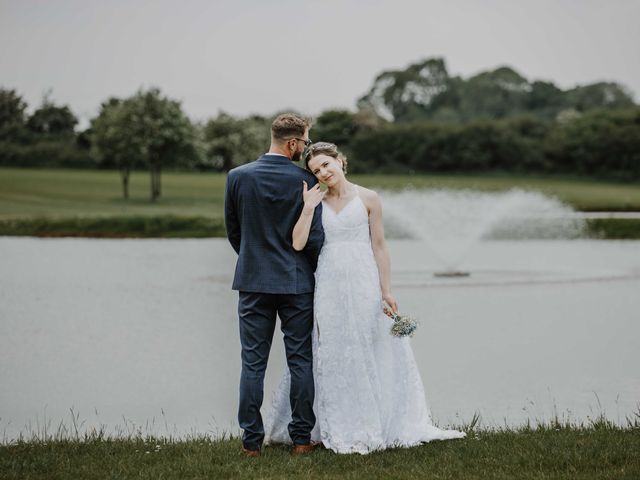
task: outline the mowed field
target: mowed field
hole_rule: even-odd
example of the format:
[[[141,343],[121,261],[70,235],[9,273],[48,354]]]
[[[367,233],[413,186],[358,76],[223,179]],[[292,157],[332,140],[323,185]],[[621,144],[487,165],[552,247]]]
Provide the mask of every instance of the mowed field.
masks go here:
[[[150,180],[147,172],[132,172],[130,179],[130,199],[123,200],[120,176],[118,171],[64,170],[0,169],[0,219],[45,217],[76,217],[154,215],[168,215],[218,217],[222,215],[225,175],[169,172],[162,175],[162,197],[155,203],[150,201]]]
[[[200,173],[166,172],[162,174],[162,196],[155,204],[149,200],[149,175],[145,172],[132,172],[129,200],[123,200],[119,173],[115,171],[13,169],[1,168],[0,173],[0,219],[44,217],[75,217],[161,215],[220,218],[222,214],[225,175],[217,173]],[[488,191],[501,191],[517,188],[539,191],[557,198],[582,211],[640,211],[640,183],[618,183],[588,180],[508,176],[354,175],[349,177],[354,183],[380,190],[387,189],[419,188],[468,189]]]

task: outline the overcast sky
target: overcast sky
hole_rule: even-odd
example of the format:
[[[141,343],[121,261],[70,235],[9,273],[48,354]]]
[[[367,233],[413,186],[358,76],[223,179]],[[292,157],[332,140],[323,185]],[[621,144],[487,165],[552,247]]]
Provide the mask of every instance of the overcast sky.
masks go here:
[[[444,57],[450,74],[467,76],[506,64],[528,78],[553,81],[562,88],[599,81],[618,81],[629,88],[638,102],[640,85],[640,0],[385,0],[184,0],[180,1],[158,0],[0,0],[0,87],[17,89],[33,109],[50,88],[54,102],[68,104],[85,125],[108,96],[129,96],[141,87],[158,86],[168,95],[179,100],[193,119],[204,119],[221,111],[241,115],[252,113],[268,114],[290,107],[312,116],[330,107],[354,108],[357,98],[367,92],[377,74],[435,56]]]

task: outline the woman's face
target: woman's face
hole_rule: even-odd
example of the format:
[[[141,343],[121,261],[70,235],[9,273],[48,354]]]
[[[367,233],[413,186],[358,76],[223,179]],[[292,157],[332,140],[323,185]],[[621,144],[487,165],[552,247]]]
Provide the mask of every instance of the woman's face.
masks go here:
[[[344,179],[344,173],[342,167],[342,162],[338,159],[328,155],[320,154],[309,160],[308,165],[309,168],[319,181],[329,187],[339,182]]]

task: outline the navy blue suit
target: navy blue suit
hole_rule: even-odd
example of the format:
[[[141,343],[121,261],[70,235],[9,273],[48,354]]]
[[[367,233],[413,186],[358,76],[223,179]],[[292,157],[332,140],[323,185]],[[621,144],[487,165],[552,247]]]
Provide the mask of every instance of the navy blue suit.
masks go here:
[[[250,450],[260,449],[264,436],[264,430],[260,409],[263,399],[263,382],[276,321],[276,315],[280,317],[288,364],[291,375],[291,396],[292,420],[289,426],[289,432],[294,444],[308,444],[315,421],[313,410],[314,388],[312,369],[311,336],[313,324],[313,307],[314,273],[324,237],[321,221],[321,206],[316,207],[307,244],[303,252],[294,251],[292,244],[292,232],[302,210],[303,179],[311,187],[317,183],[313,175],[297,166],[285,156],[266,154],[257,160],[231,170],[228,175],[225,193],[225,221],[228,239],[238,256],[232,289],[239,290],[238,310],[242,351],[242,367],[238,419],[243,432],[243,445]]]

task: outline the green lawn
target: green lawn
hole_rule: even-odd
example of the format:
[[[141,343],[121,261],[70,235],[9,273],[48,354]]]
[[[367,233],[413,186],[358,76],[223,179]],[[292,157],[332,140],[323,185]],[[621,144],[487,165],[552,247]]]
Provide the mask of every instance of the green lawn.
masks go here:
[[[220,174],[198,173],[166,173],[162,174],[163,192],[161,199],[156,204],[149,201],[149,175],[145,172],[135,172],[131,174],[130,198],[127,202],[123,199],[118,171],[15,169],[0,169],[0,219],[39,217],[110,216],[167,215],[221,217],[225,176]]]
[[[61,170],[0,168],[0,235],[18,235],[158,236],[224,236],[223,213],[224,174],[202,173],[166,172],[162,175],[162,197],[155,203],[149,202],[149,175],[145,172],[134,172],[131,176],[130,199],[126,201],[122,198],[120,180],[118,171]],[[618,183],[588,180],[496,175],[490,176],[354,175],[349,178],[356,183],[376,189],[431,188],[470,189],[489,191],[498,191],[516,188],[540,191],[553,196],[583,211],[640,211],[640,184]],[[609,221],[600,221],[593,232],[617,232],[609,238],[640,238],[640,222],[636,220],[609,228]]]
[[[292,457],[285,446],[266,447],[261,458],[251,459],[239,456],[240,443],[237,439],[214,441],[202,438],[178,442],[152,438],[135,438],[119,440],[96,438],[80,441],[73,440],[33,441],[0,446],[0,477],[4,479],[114,479],[118,478],[161,479],[330,479],[573,479],[640,479],[640,430],[638,426],[622,429],[602,421],[587,427],[555,425],[514,430],[469,432],[467,439],[431,443],[408,449],[394,449],[365,455],[337,455],[323,448],[303,457]]]

